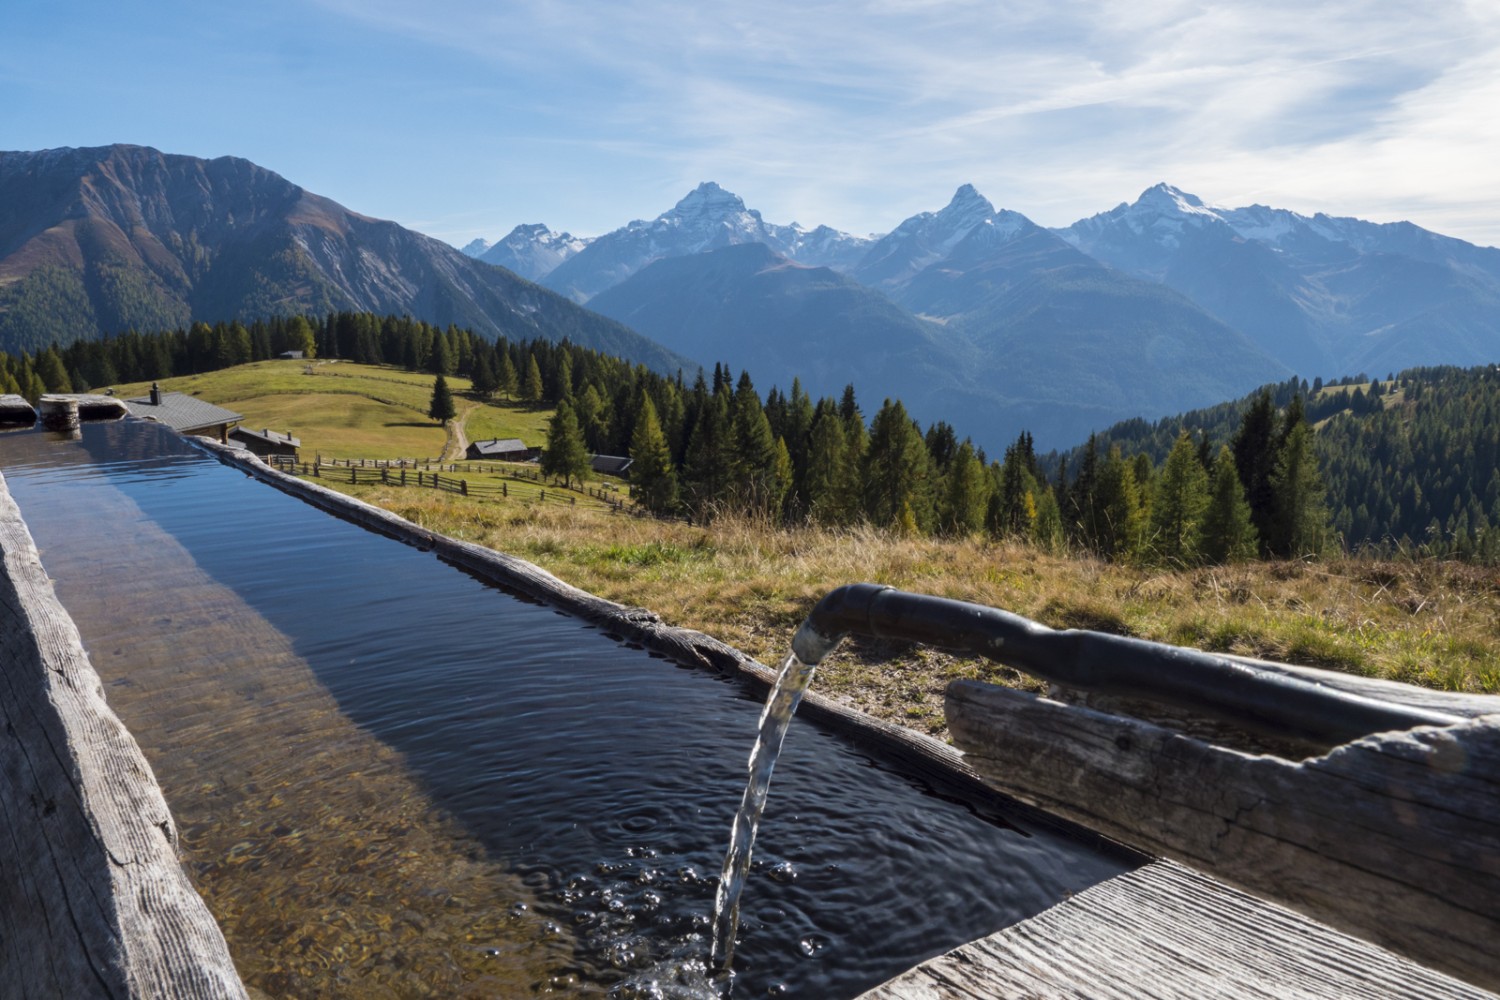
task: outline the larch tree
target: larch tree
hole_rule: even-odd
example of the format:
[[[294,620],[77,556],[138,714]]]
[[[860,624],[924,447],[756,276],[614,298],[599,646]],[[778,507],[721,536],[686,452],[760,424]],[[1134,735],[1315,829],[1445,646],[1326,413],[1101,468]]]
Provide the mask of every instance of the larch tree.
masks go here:
[[[666,514],[675,512],[678,501],[678,484],[667,441],[662,431],[655,407],[649,395],[643,393],[630,448],[631,465],[630,474],[632,496],[651,513]]]

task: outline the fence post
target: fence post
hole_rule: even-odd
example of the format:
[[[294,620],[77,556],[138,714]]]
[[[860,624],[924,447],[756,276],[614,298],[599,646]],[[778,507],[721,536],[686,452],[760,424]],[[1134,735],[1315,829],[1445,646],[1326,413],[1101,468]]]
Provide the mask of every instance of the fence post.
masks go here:
[[[503,498],[508,498],[508,492],[506,483],[503,480],[501,484]]]
[[[460,480],[460,491],[463,496],[468,497],[468,487],[467,480]]]
[[[545,502],[546,498],[545,489],[540,490],[540,502]]]
[[[400,471],[400,485],[404,487],[407,483],[406,469],[403,467]]]
[[[569,496],[570,506],[576,506],[576,496]]]

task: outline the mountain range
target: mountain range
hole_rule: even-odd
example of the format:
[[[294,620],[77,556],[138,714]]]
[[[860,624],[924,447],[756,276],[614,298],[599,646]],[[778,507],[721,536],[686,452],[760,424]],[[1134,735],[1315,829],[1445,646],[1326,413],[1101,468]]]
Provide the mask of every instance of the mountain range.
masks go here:
[[[869,401],[888,393],[902,397],[920,418],[945,420],[991,446],[1025,426],[1045,446],[1078,440],[1078,434],[1125,417],[1160,415],[1214,403],[1293,373],[1308,377],[1436,364],[1478,365],[1500,355],[1500,252],[1427,231],[1408,223],[1383,224],[1255,206],[1225,210],[1163,183],[1130,202],[1063,228],[1047,229],[962,185],[944,208],[912,216],[884,236],[854,236],[826,227],[778,226],[717,185],[706,181],[655,220],[637,221],[591,240],[573,239],[555,267],[527,272],[537,281],[707,365],[720,358],[783,387],[796,375],[816,395],[846,369]],[[906,357],[921,342],[925,365],[878,365],[869,356]],[[508,237],[510,255],[528,259],[520,227]],[[560,237],[542,224],[524,230],[554,244]],[[742,244],[760,244],[771,257],[729,251]],[[884,298],[898,313],[859,294],[854,285]],[[858,332],[831,319],[858,316]]]
[[[1049,229],[963,185],[942,209],[916,214],[885,235],[851,235],[826,226],[772,223],[715,183],[702,183],[668,211],[590,239],[523,224],[494,244],[479,239],[461,251],[396,224],[354,212],[241,158],[202,159],[122,146],[0,153],[0,351],[30,350],[126,330],[176,328],[189,322],[344,310],[402,314],[492,337],[565,339],[670,372],[722,363],[749,370],[762,390],[800,380],[813,395],[836,395],[852,381],[868,414],[886,397],[901,398],[924,425],[942,419],[994,452],[1026,428],[1041,448],[1066,446],[1121,418],[1159,416],[1217,403],[1294,373],[1307,377],[1440,364],[1475,365],[1500,356],[1500,253],[1402,223],[1384,225],[1256,206],[1225,210],[1167,185],[1065,228]]]
[[[394,224],[356,213],[241,158],[203,160],[131,145],[94,148],[0,153],[0,351],[30,350],[123,331],[170,329],[190,322],[349,310],[412,316],[439,325],[457,324],[490,337],[565,339],[669,371],[690,363],[630,330],[499,267],[478,262],[442,242]]]

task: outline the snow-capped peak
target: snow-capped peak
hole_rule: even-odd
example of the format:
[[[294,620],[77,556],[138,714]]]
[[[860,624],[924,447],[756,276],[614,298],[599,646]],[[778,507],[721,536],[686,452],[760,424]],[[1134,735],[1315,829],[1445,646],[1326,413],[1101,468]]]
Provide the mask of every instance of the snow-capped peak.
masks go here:
[[[711,181],[701,183],[678,202],[673,209],[663,215],[663,219],[673,216],[680,218],[705,218],[716,219],[739,214],[749,214],[758,218],[758,213],[748,212],[742,199]]]
[[[461,248],[461,252],[467,256],[475,258],[480,257],[492,246],[488,241],[482,238],[476,238]]]

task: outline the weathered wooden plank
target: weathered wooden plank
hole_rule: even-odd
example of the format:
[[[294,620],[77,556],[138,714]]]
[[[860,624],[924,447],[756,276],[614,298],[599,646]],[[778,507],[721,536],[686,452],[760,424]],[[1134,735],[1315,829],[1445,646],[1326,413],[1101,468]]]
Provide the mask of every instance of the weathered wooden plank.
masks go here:
[[[970,763],[997,788],[1150,853],[1183,861],[1244,889],[1264,895],[1341,929],[1493,990],[1500,983],[1500,776],[1500,715],[1481,717],[1463,724],[1373,735],[1303,762],[1239,753],[1146,723],[975,682],[958,681],[948,688],[946,710],[951,733]]]
[[[1035,917],[931,960],[862,996],[862,1000],[992,1000],[996,998],[1122,1000],[1298,1000],[1419,998],[1476,1000],[1494,995],[1416,964],[1393,953],[1226,886],[1171,861],[1159,861],[1091,887]]]
[[[175,828],[162,793],[136,743],[105,702],[102,688],[70,618],[57,602],[30,535],[0,475],[0,665],[0,718],[5,723],[0,761],[0,821],[6,840],[0,870],[0,940],[4,947],[0,997],[246,997],[221,933],[189,882],[177,857]]]
[[[24,426],[29,427],[33,425],[37,418],[37,411],[24,397],[14,394],[0,394],[0,425]]]

